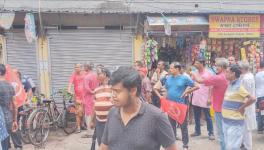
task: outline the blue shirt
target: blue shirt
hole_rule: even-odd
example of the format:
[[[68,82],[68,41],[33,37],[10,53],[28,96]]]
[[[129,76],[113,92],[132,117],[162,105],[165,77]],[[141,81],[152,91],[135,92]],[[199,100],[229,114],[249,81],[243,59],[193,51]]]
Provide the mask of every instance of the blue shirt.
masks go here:
[[[167,80],[166,78],[165,86],[167,90],[167,97],[169,100],[176,101],[176,102],[186,104],[185,98],[183,98],[181,97],[184,92],[188,86],[193,87],[194,85],[194,81],[187,77],[188,76],[183,75],[179,75],[175,77],[173,76],[168,76]]]
[[[28,92],[30,89],[35,88],[35,85],[33,81],[30,77],[24,75],[22,78],[22,83],[26,92]]]

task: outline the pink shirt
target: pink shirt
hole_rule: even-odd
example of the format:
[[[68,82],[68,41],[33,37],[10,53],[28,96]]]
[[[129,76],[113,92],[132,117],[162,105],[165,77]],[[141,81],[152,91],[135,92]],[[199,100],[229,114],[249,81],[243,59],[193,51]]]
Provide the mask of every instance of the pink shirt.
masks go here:
[[[209,100],[209,91],[210,87],[208,86],[203,85],[205,84],[200,84],[199,87],[201,87],[197,90],[193,92],[193,96],[192,103],[193,105],[198,106],[204,108],[208,108],[211,107],[207,105],[207,101]],[[197,72],[196,75],[201,77],[205,79],[207,79],[211,77],[212,76],[211,72],[206,69],[202,72]]]
[[[207,86],[212,86],[212,101],[213,107],[215,112],[221,112],[222,110],[222,106],[225,93],[226,90],[228,86],[228,82],[226,78],[224,73],[219,73],[221,74],[215,75],[205,79],[204,84]]]
[[[94,103],[94,96],[93,91],[97,88],[99,83],[98,84],[97,75],[93,72],[89,72],[85,75],[84,80],[84,91],[83,89],[84,97],[84,103],[85,113],[86,115],[90,115],[92,112],[93,107]]]
[[[84,74],[79,74],[73,73],[71,77],[69,82],[73,84],[74,86],[74,92],[76,101],[81,102],[83,101],[83,88]]]

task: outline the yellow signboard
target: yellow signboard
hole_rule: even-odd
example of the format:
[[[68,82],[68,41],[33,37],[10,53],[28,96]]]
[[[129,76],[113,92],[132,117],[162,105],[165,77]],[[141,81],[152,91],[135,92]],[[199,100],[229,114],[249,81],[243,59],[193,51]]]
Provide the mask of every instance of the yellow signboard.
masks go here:
[[[209,18],[209,37],[212,38],[259,38],[260,36],[260,16],[258,15],[210,15]]]

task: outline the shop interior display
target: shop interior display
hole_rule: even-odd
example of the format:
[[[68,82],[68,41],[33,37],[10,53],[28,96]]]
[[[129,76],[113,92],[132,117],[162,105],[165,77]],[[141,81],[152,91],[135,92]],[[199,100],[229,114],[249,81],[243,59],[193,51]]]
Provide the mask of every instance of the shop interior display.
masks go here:
[[[233,55],[237,61],[242,60],[248,60],[250,64],[252,70],[255,74],[259,68],[260,62],[263,57],[263,50],[264,44],[263,40],[259,39],[215,39],[207,38],[201,34],[193,33],[195,34],[188,34],[178,35],[174,37],[162,36],[154,36],[145,41],[144,45],[144,59],[147,66],[149,70],[156,68],[156,64],[157,60],[163,60],[168,64],[174,61],[178,61],[186,65],[191,65],[195,59],[200,58],[204,58],[208,67],[212,67],[212,63],[213,64],[216,57],[223,57],[227,58]]]

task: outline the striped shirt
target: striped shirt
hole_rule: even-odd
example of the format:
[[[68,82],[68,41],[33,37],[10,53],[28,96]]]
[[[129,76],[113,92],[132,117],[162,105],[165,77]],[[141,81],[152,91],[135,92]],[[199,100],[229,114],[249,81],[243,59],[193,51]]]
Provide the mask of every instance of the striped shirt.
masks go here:
[[[111,86],[107,85],[103,85],[95,89],[95,101],[94,106],[96,117],[97,120],[101,122],[105,122],[107,121],[107,117],[109,112],[113,105],[112,101],[111,103],[112,91]]]
[[[244,115],[240,114],[240,112],[238,112],[238,109],[245,103],[245,99],[249,94],[249,93],[244,87],[241,83],[241,80],[239,79],[229,84],[229,86],[225,94],[222,110],[223,120],[225,123],[234,124],[232,125],[242,124],[244,123],[244,119],[245,119]]]

